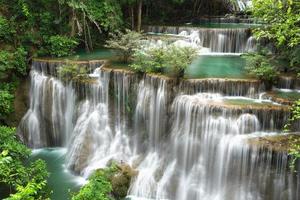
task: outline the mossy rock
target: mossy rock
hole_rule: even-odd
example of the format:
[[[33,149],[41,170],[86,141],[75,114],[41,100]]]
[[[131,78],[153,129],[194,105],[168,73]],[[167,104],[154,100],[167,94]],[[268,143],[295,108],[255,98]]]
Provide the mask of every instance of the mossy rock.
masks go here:
[[[113,195],[117,198],[125,198],[129,189],[132,177],[136,176],[137,175],[137,171],[136,171],[128,165],[126,164],[122,164],[117,166],[118,168],[117,172],[111,177],[112,191]]]
[[[280,152],[285,152],[287,153],[292,145],[293,145],[295,141],[299,141],[300,139],[300,134],[298,133],[292,133],[290,134],[282,134],[271,136],[260,137],[252,138],[248,140],[248,144],[254,147],[262,148],[267,149],[271,151]]]

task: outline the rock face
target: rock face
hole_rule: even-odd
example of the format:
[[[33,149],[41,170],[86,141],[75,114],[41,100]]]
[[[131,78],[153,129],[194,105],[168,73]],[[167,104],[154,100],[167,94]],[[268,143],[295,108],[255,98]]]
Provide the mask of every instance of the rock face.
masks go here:
[[[250,138],[248,141],[248,142],[252,147],[257,148],[268,149],[266,150],[277,152],[288,152],[290,147],[296,142],[294,141],[300,141],[300,134],[298,133],[292,133],[290,134],[283,134],[271,136],[260,137]]]
[[[130,186],[131,180],[133,177],[137,176],[138,172],[126,164],[120,164],[119,163],[117,172],[111,177],[111,182],[113,191],[112,192],[115,197],[117,197],[117,199],[121,198],[121,199],[126,197]]]
[[[17,127],[23,117],[27,111],[29,107],[29,97],[30,81],[28,77],[22,79],[19,84],[18,87],[15,92],[14,107],[14,112],[10,114],[6,120],[6,124],[13,127]]]

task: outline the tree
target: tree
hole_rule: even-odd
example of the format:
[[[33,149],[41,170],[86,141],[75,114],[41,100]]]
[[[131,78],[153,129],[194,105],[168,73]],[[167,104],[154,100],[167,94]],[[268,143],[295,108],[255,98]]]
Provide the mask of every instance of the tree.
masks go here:
[[[102,33],[104,31],[113,31],[119,28],[122,23],[122,15],[120,5],[117,1],[111,0],[100,0],[102,1],[94,0],[59,0],[60,6],[67,6],[70,10],[69,22],[71,30],[69,35],[74,38],[75,34],[82,36],[83,34],[83,41],[85,45],[87,51],[93,50],[93,44],[91,31],[94,26],[98,31],[98,33]]]
[[[184,72],[186,68],[190,65],[197,55],[197,49],[192,48],[188,47],[178,47],[171,44],[165,47],[158,47],[154,48],[142,49],[137,50],[133,56],[133,64],[129,66],[138,72],[153,73],[166,73],[172,76],[179,77],[179,78],[184,76]]]
[[[276,45],[278,52],[288,58],[292,66],[300,65],[300,60],[298,54],[300,51],[300,2],[297,0],[253,0],[253,7],[252,11],[254,16],[262,21],[265,25],[255,30],[255,36],[259,39],[266,39],[272,42]]]
[[[135,51],[140,45],[140,40],[142,36],[140,33],[133,31],[129,31],[131,30],[127,29],[126,28],[125,33],[118,31],[117,32],[113,34],[113,33],[110,34],[111,38],[107,41],[106,47],[114,49],[121,57],[121,59],[124,63],[128,63],[128,62]]]

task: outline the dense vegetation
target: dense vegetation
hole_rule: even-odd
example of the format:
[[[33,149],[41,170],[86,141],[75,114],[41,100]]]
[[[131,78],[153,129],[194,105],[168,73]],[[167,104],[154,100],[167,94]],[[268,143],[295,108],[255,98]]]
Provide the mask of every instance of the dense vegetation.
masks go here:
[[[47,188],[47,183],[46,179],[48,175],[46,168],[45,162],[41,160],[36,161],[31,163],[27,163],[27,160],[30,154],[30,150],[24,145],[19,142],[16,136],[16,129],[4,126],[0,126],[0,193],[0,198],[6,198],[6,196],[8,200],[25,200],[38,199],[43,200],[48,199],[50,192]]]

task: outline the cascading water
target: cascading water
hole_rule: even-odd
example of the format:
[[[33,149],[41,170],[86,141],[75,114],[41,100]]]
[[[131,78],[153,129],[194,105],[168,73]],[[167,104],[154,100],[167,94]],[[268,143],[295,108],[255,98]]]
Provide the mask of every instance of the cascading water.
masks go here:
[[[299,199],[299,192],[300,182],[295,174],[287,170],[288,162],[286,153],[277,153],[248,145],[247,139],[263,134],[268,135],[280,129],[288,118],[288,108],[277,104],[266,105],[256,102],[252,105],[235,104],[229,103],[235,98],[241,99],[245,96],[256,98],[263,89],[258,81],[252,80],[212,80],[206,79],[177,81],[163,76],[147,75],[140,77],[131,72],[124,70],[108,70],[103,67],[99,68],[102,64],[94,65],[93,81],[87,83],[65,84],[55,77],[55,70],[49,74],[50,67],[38,62],[34,62],[31,74],[31,101],[30,108],[19,126],[19,134],[27,144],[33,147],[56,146],[67,145],[68,149],[67,157],[67,166],[85,177],[89,176],[95,169],[104,167],[112,160],[129,163],[139,171],[138,175],[133,179],[127,196],[132,199],[206,200],[239,200],[243,199],[252,200],[260,199],[273,200],[294,200]]]
[[[73,110],[76,98],[74,89],[72,87],[70,83],[65,87],[61,81],[51,76],[47,76],[45,71],[43,71],[44,67],[41,67],[41,63],[35,62],[30,74],[31,80],[30,96],[34,98],[30,98],[30,107],[29,109],[23,118],[19,126],[19,131],[26,134],[20,134],[25,142],[29,144],[29,146],[35,148],[49,146],[57,146],[64,145],[69,141],[73,126]]]
[[[231,199],[235,200],[246,199],[262,199],[267,196],[265,199],[284,199],[275,195],[287,191],[284,198],[291,199],[295,199],[298,195],[292,182],[296,180],[288,173],[279,173],[280,181],[287,183],[285,184],[269,183],[273,178],[274,171],[286,169],[287,161],[284,157],[278,157],[278,166],[273,167],[270,160],[272,156],[270,152],[252,152],[245,142],[245,138],[254,133],[262,130],[262,127],[270,130],[274,129],[273,124],[266,120],[260,121],[255,114],[244,113],[240,113],[224,108],[221,109],[209,104],[216,99],[220,99],[215,102],[218,104],[222,103],[220,95],[204,94],[199,94],[191,96],[187,95],[178,96],[174,101],[172,108],[174,114],[174,120],[170,136],[164,143],[161,149],[155,152],[150,152],[141,163],[138,168],[139,174],[129,191],[131,198],[140,197],[148,199],[176,199],[180,200],[191,199]],[[269,193],[268,188],[276,188],[276,193]],[[261,155],[265,158],[270,156],[268,160],[261,159]],[[275,119],[267,119],[271,121]],[[268,183],[268,187],[264,186]]]
[[[242,53],[254,51],[256,48],[256,43],[255,39],[251,35],[250,29],[244,28],[209,28],[189,27],[157,26],[147,26],[146,31],[151,33],[168,34],[178,35],[184,39],[192,45],[196,45],[207,48],[213,53]]]

